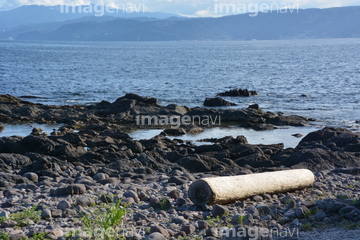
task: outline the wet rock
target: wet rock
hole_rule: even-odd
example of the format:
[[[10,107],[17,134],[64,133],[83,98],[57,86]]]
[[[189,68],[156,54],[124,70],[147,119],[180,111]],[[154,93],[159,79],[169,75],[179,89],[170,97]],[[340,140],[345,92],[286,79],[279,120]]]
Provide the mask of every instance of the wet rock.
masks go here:
[[[214,107],[229,106],[236,106],[236,104],[234,103],[232,103],[223,99],[219,97],[215,98],[206,98],[204,102],[204,106],[210,107]]]
[[[31,134],[31,135],[38,136],[42,135],[46,135],[47,134],[43,132],[43,129],[39,128],[33,128]]]
[[[255,91],[250,90],[250,91],[247,89],[231,89],[233,90],[226,91],[218,94],[218,96],[223,96],[240,97],[248,97],[257,95],[259,94]]]
[[[183,128],[168,128],[170,129],[165,129],[164,131],[167,135],[174,136],[181,136],[186,134],[186,130]]]
[[[0,133],[3,129],[4,130],[5,127],[1,124],[0,125]]]

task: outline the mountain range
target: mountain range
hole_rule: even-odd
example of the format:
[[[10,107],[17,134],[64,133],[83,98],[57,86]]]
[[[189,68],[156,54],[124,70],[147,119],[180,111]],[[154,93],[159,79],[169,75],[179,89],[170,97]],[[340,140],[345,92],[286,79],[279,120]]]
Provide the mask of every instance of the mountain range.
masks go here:
[[[0,38],[11,38],[19,40],[37,41],[41,40],[48,41],[171,41],[194,40],[255,40],[298,39],[329,38],[351,38],[360,37],[360,7],[348,7],[321,9],[310,9],[276,12],[258,13],[255,17],[250,14],[233,15],[217,18],[186,18],[175,15],[163,13],[134,13],[129,15],[123,14],[116,14],[97,17],[81,14],[61,14],[58,7],[30,6],[25,6],[20,8],[0,13]],[[25,13],[21,19],[16,14]]]

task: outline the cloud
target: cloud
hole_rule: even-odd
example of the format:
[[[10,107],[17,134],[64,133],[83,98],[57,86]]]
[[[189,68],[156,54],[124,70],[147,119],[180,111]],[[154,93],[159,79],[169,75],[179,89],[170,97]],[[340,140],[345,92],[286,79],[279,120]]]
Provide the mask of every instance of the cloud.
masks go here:
[[[216,4],[232,4],[236,6],[241,4],[249,6],[252,4],[262,5],[260,4],[276,4],[283,6],[297,4],[301,8],[322,8],[360,5],[360,0],[269,0],[202,0],[0,0],[0,9],[9,9],[25,5],[44,5],[49,6],[66,4],[71,5],[105,4],[108,4],[114,7],[123,4],[131,3],[132,4],[143,4],[146,11],[155,12],[167,12],[190,16],[197,16],[201,17],[221,15],[216,13]]]

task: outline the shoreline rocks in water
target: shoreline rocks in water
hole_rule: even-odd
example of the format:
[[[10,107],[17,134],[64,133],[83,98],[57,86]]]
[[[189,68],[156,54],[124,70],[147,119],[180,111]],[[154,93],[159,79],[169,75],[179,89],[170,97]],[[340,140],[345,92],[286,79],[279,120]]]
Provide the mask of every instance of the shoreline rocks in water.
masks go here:
[[[226,91],[218,94],[218,96],[222,96],[239,97],[245,97],[256,96],[259,94],[255,91],[246,89],[231,89],[233,90]]]
[[[204,106],[210,107],[214,107],[231,106],[235,106],[238,104],[232,103],[223,99],[219,97],[215,97],[217,98],[206,98],[204,102]]]
[[[0,122],[13,124],[30,122],[43,123],[64,123],[74,128],[89,127],[91,124],[99,130],[109,128],[123,128],[125,123],[128,126],[139,127],[138,119],[142,116],[152,119],[160,119],[164,117],[180,116],[187,116],[193,119],[201,118],[214,119],[221,119],[222,124],[230,123],[238,125],[240,127],[252,128],[258,130],[264,129],[264,126],[282,126],[286,125],[293,126],[306,126],[312,119],[294,115],[290,116],[280,115],[276,113],[264,112],[259,106],[255,107],[251,106],[245,109],[216,109],[199,107],[191,108],[175,105],[162,106],[158,104],[158,100],[154,98],[142,97],[135,94],[128,94],[112,103],[105,101],[91,105],[57,106],[37,104],[31,103],[9,95],[0,95]],[[203,122],[200,120],[193,125],[211,126],[211,122],[207,121]],[[219,125],[217,120],[215,125]],[[148,125],[157,125],[151,123]]]
[[[214,109],[181,107],[176,105],[159,106],[156,99],[129,94],[112,103],[104,101],[90,106],[49,106],[30,103],[8,95],[0,95],[0,120],[7,123],[26,122],[54,122],[67,124],[51,136],[44,135],[36,128],[31,135],[24,137],[16,136],[0,138],[0,217],[0,233],[15,239],[44,232],[49,239],[79,239],[84,226],[79,214],[93,211],[121,199],[132,213],[125,216],[121,233],[128,233],[128,239],[174,239],[180,237],[212,239],[219,239],[219,229],[224,226],[235,230],[243,227],[247,229],[276,229],[280,230],[297,229],[302,231],[322,225],[331,226],[342,224],[357,225],[360,220],[359,200],[360,176],[360,135],[344,129],[327,128],[308,134],[296,148],[284,149],[284,144],[260,145],[251,145],[244,136],[212,139],[210,145],[197,146],[179,139],[172,140],[161,134],[150,139],[136,141],[123,131],[130,124],[134,124],[135,114],[178,115],[220,114],[222,118],[235,121],[240,125],[253,126],[275,122],[283,124],[307,123],[307,119],[301,117],[287,118],[274,113],[265,113],[256,105],[240,110],[230,109],[218,111]],[[228,205],[198,206],[192,204],[188,196],[188,189],[191,183],[203,177],[236,175],[307,167],[315,173],[316,181],[313,186],[300,191],[279,194],[255,196]],[[39,218],[33,219],[27,218],[22,221],[15,217],[25,210],[32,209],[39,212]],[[172,134],[180,134],[184,131],[174,132],[167,130]]]

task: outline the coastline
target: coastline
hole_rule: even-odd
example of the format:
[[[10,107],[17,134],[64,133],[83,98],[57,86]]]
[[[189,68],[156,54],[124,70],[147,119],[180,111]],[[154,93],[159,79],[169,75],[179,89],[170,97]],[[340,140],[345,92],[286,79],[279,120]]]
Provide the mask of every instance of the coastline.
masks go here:
[[[303,231],[336,225],[340,222],[346,227],[359,227],[360,215],[359,205],[360,171],[360,134],[339,128],[324,128],[306,135],[295,148],[284,148],[284,144],[250,144],[244,136],[207,139],[209,145],[196,145],[177,137],[187,132],[201,132],[210,125],[200,126],[175,122],[167,122],[157,128],[166,128],[160,134],[149,139],[137,140],[130,137],[126,132],[145,127],[136,125],[136,116],[155,116],[161,119],[172,116],[221,116],[221,124],[247,128],[259,131],[275,129],[280,126],[305,126],[316,120],[298,116],[288,116],[264,111],[257,105],[238,110],[233,109],[191,108],[176,105],[160,106],[155,98],[143,97],[133,94],[128,94],[112,103],[104,101],[92,105],[52,106],[32,103],[7,95],[0,95],[0,123],[41,123],[64,124],[61,128],[45,136],[40,129],[34,128],[32,134],[24,137],[16,136],[0,138],[0,153],[1,167],[0,180],[2,216],[6,217],[0,224],[0,230],[10,235],[29,236],[36,231],[45,232],[50,239],[76,239],[81,233],[75,231],[83,228],[78,216],[79,211],[90,211],[105,202],[101,194],[105,194],[115,201],[120,197],[133,213],[126,217],[125,232],[134,234],[128,239],[155,239],[150,237],[155,235],[160,239],[197,238],[217,239],[221,227],[252,229],[276,229],[286,231],[293,229]],[[202,177],[246,174],[306,167],[315,173],[316,181],[312,187],[289,193],[265,194],[226,205],[200,207],[192,204],[187,195],[187,189],[194,180]],[[41,213],[41,219],[37,222],[32,221],[19,228],[18,223],[10,218],[14,213],[35,206]],[[243,239],[224,236],[224,239]],[[170,138],[169,134],[178,136]]]

